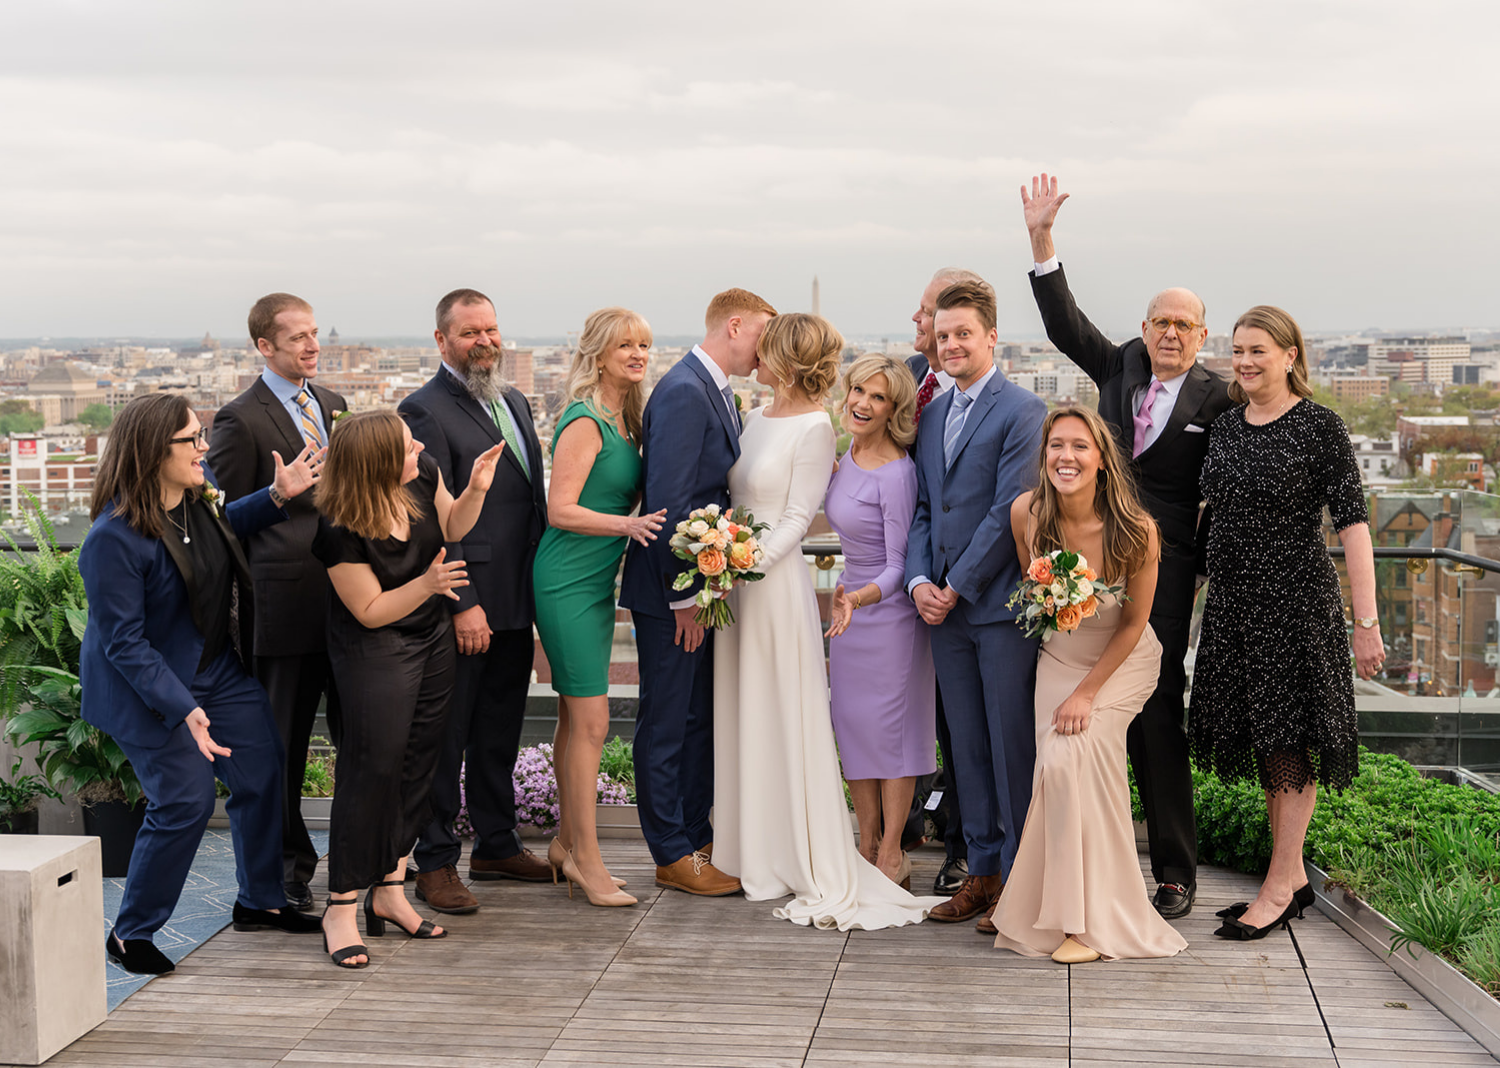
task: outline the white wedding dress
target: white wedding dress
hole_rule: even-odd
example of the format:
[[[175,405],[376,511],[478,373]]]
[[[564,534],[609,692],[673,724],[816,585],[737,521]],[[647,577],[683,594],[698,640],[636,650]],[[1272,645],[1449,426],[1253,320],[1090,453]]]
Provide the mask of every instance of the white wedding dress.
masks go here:
[[[729,597],[737,622],[714,637],[715,804],[713,865],[740,879],[751,901],[795,896],[773,914],[799,924],[826,928],[871,930],[920,922],[942,898],[915,898],[858,855],[845,799],[829,709],[828,681],[816,598],[800,546],[831,479],[836,439],[828,416],[822,412],[772,419],[757,410],[749,412],[741,439],[741,457],[728,474],[731,500],[771,527],[762,534],[764,579],[739,586]]]

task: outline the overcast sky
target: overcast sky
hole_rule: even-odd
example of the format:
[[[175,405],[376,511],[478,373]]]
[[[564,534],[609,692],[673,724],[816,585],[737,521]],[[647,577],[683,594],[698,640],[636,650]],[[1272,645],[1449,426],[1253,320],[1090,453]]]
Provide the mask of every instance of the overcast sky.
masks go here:
[[[806,310],[812,276],[821,277],[823,313],[849,335],[903,337],[925,279],[940,265],[971,266],[997,284],[1003,335],[1038,333],[1018,187],[1039,169],[1058,173],[1069,192],[1055,236],[1082,308],[1110,331],[1137,328],[1149,293],[1172,284],[1198,289],[1217,333],[1251,303],[1281,303],[1312,330],[1500,325],[1500,78],[1495,74],[1500,10],[1495,3],[1374,0],[904,3],[818,0],[745,4],[444,2],[11,2],[0,6],[0,335],[243,335],[245,310],[263,292],[289,289],[313,302],[321,325],[349,337],[429,332],[435,299],[460,284],[489,291],[510,335],[562,334],[603,304],[633,306],[664,335],[696,332],[708,297],[731,284],[754,289],[783,310]]]

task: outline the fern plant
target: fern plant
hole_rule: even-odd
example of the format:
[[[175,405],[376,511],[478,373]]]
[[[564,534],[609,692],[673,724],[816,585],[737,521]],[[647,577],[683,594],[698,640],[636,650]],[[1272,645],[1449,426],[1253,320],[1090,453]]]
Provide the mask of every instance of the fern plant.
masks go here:
[[[3,535],[11,552],[0,552],[0,716],[10,715],[18,708],[29,680],[29,667],[37,665],[78,673],[81,637],[87,617],[87,600],[75,553],[59,549],[52,524],[41,510],[36,497],[27,491],[22,517],[36,548],[23,550],[7,531]]]

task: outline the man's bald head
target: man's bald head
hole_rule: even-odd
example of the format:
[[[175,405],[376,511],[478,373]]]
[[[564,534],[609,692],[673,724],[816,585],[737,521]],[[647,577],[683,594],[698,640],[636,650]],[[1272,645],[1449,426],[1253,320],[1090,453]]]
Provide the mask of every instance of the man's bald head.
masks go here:
[[[1167,298],[1176,298],[1189,300],[1197,304],[1198,313],[1196,321],[1202,324],[1206,324],[1206,306],[1201,298],[1191,290],[1180,287],[1174,287],[1162,291],[1154,296],[1148,304],[1146,315],[1148,319],[1152,318],[1159,302]]]
[[[1170,288],[1159,293],[1149,302],[1146,317],[1142,324],[1142,335],[1155,377],[1164,381],[1175,378],[1193,367],[1198,352],[1207,337],[1206,310],[1203,300],[1186,288]]]

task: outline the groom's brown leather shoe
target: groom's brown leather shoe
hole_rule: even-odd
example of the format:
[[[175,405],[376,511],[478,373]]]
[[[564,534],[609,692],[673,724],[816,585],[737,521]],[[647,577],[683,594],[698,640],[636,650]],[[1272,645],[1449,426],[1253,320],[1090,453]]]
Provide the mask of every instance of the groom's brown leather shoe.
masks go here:
[[[998,898],[996,903],[991,905],[980,919],[976,922],[976,929],[981,935],[994,936],[998,934],[998,930],[993,921],[994,913],[998,905]]]
[[[959,890],[953,897],[933,908],[927,918],[940,922],[960,922],[968,920],[988,910],[998,901],[1003,885],[1003,875],[997,874],[989,876],[970,875],[966,877]]]
[[[718,870],[710,863],[706,854],[699,850],[682,858],[670,865],[656,867],[655,882],[657,886],[674,889],[701,896],[723,896],[740,892],[742,888],[740,881]]]

